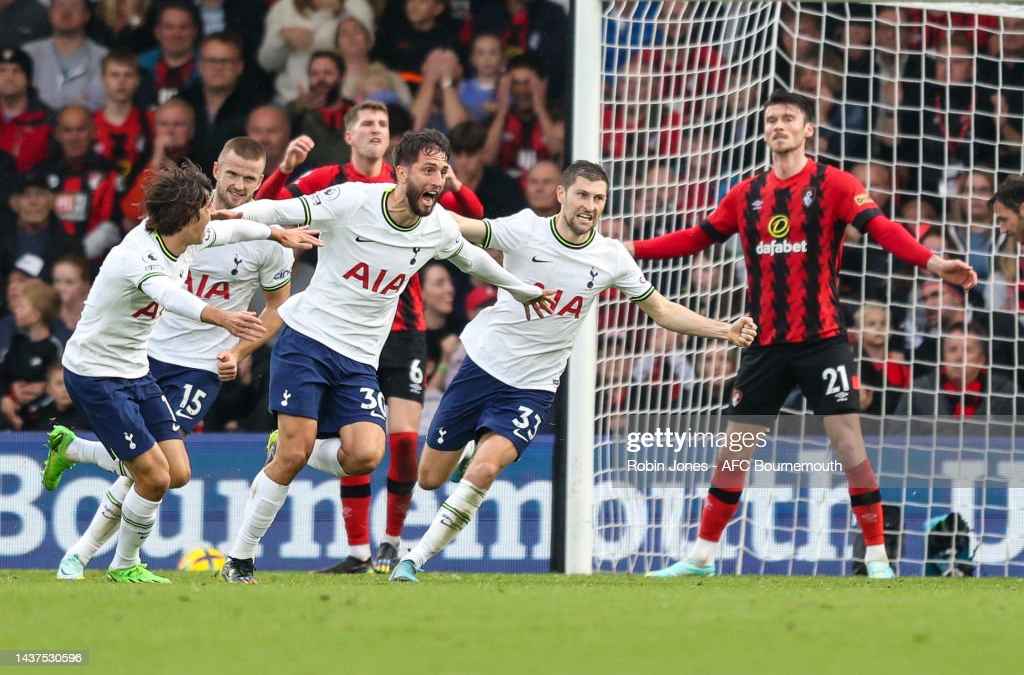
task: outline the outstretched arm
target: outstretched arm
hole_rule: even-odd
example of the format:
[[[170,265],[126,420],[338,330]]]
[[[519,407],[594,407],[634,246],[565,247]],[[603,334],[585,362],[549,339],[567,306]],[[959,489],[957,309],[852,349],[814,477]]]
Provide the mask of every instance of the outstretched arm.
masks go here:
[[[204,240],[204,245],[208,247],[225,245],[244,241],[263,240],[272,240],[287,248],[306,250],[322,245],[318,237],[319,231],[302,228],[288,230],[278,227],[270,227],[261,223],[242,219],[211,220],[208,230],[208,241]]]
[[[166,275],[154,273],[144,278],[139,284],[139,289],[160,306],[172,312],[193,320],[220,326],[242,339],[257,340],[263,338],[264,328],[258,317],[253,312],[237,312],[225,311],[204,302],[187,291]]]
[[[489,248],[489,225],[483,220],[468,218],[450,210],[450,214],[457,224],[462,235],[472,243],[485,248]]]
[[[651,239],[628,242],[624,242],[626,249],[638,259],[659,259],[689,256],[694,255],[716,242],[705,230],[703,226],[696,226],[673,232]]]
[[[752,319],[744,317],[730,324],[705,317],[679,304],[670,301],[655,290],[649,297],[639,302],[639,306],[656,324],[676,333],[729,340],[735,346],[748,347],[756,336],[757,329]]]
[[[540,317],[550,312],[551,299],[555,295],[553,290],[546,291],[538,287],[525,283],[506,270],[482,249],[470,243],[465,243],[448,259],[462,271],[509,292],[517,301],[535,309]]]
[[[902,261],[926,269],[947,281],[970,289],[979,283],[977,273],[964,261],[943,258],[937,255],[914,239],[904,227],[890,220],[879,213],[867,221],[866,230],[879,245]]]

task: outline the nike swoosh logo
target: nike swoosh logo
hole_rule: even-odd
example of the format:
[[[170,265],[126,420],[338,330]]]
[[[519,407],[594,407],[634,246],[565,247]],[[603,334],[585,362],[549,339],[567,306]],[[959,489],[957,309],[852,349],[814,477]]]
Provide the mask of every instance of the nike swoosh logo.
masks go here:
[[[536,263],[550,263],[554,261],[549,260],[540,259],[536,256],[533,256],[535,257],[532,257],[532,261]]]
[[[176,432],[181,430],[181,429],[180,425],[175,424],[173,425],[172,426],[172,430]]]
[[[357,235],[355,238],[356,241],[362,243],[378,243],[373,240],[364,238],[363,238]]]

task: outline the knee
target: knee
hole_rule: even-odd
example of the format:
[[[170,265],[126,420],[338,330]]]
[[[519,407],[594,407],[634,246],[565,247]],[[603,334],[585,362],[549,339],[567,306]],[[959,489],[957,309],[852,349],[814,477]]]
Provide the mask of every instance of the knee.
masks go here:
[[[480,488],[488,488],[496,479],[502,468],[497,462],[486,460],[481,460],[472,463],[466,473],[465,477],[474,485]]]
[[[384,453],[384,447],[357,447],[350,450],[346,448],[343,450],[344,468],[349,475],[357,475],[368,474],[375,470],[382,460]]]
[[[437,470],[432,470],[430,466],[420,465],[418,472],[418,477],[417,481],[420,487],[425,490],[436,490],[444,483],[447,477]]]
[[[169,488],[174,489],[183,487],[190,482],[191,474],[190,467],[180,467],[178,468],[172,468],[169,474]]]
[[[143,471],[136,472],[135,479],[140,494],[144,493],[152,495],[158,494],[162,496],[171,487],[171,478],[170,473],[167,467],[157,466],[148,468]]]

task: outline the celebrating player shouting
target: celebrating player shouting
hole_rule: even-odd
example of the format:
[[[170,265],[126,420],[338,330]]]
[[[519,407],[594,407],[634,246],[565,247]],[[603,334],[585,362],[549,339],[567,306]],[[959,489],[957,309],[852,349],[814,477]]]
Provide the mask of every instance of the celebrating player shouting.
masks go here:
[[[814,135],[814,103],[796,94],[776,90],[764,107],[764,138],[772,154],[772,169],[749,178],[731,189],[713,213],[700,226],[631,244],[637,258],[663,258],[690,255],[739,233],[749,281],[747,297],[749,311],[761,330],[756,345],[744,351],[732,394],[728,434],[749,432],[752,439],[776,416],[787,394],[798,385],[815,413],[824,416],[825,431],[846,472],[852,508],[865,538],[867,574],[874,579],[894,576],[885,551],[880,488],[865,451],[858,413],[858,385],[853,358],[845,336],[839,308],[838,277],[844,231],[848,225],[868,234],[896,257],[968,289],[977,283],[977,275],[965,262],[940,258],[883,215],[859,181],[847,173],[811,160],[806,154],[806,141]],[[736,510],[746,475],[722,459],[750,459],[753,446],[722,450],[718,460],[700,522],[699,539],[688,559],[652,574],[656,576],[712,575],[719,538]]]
[[[164,308],[196,321],[215,324],[244,339],[261,340],[265,331],[258,317],[246,311],[227,311],[206,303],[182,287],[192,259],[201,249],[243,241],[269,239],[293,248],[308,248],[318,244],[314,231],[273,229],[257,222],[233,221],[210,224],[210,182],[196,166],[188,163],[163,169],[146,188],[147,219],[133,230],[108,254],[86,300],[84,311],[63,355],[66,387],[77,408],[85,414],[101,443],[125,463],[135,482],[122,502],[118,545],[107,578],[122,583],[167,583],[166,579],[149,572],[139,559],[140,547],[154,525],[158,507],[171,482],[170,460],[187,457],[173,410],[151,373],[147,352],[148,340]],[[51,450],[44,472],[44,484],[55,489],[62,468]]]
[[[456,217],[466,237],[484,247],[502,250],[509,271],[544,288],[555,290],[555,305],[550,316],[537,320],[508,294],[500,291],[497,303],[483,311],[467,325],[461,336],[467,355],[433,418],[419,472],[419,484],[426,489],[437,489],[451,474],[465,445],[475,439],[477,448],[455,489],[442,505],[423,538],[393,570],[391,581],[416,582],[416,572],[443,548],[470,522],[500,471],[520,457],[547,417],[581,322],[597,297],[607,288],[617,288],[634,301],[655,323],[678,333],[726,339],[742,347],[751,344],[757,329],[748,316],[731,324],[705,318],[680,305],[670,302],[652,287],[620,242],[603,236],[595,230],[607,201],[609,182],[605,171],[597,164],[577,160],[564,171],[556,194],[562,210],[548,219],[526,209],[511,217],[482,221]]]
[[[449,212],[436,206],[445,183],[450,149],[446,136],[432,129],[406,134],[395,151],[397,185],[349,183],[329,187],[310,196],[280,201],[258,200],[236,210],[248,217],[279,223],[315,223],[323,229],[323,244],[310,287],[284,304],[280,311],[285,325],[272,353],[269,397],[271,409],[278,414],[278,445],[272,459],[254,479],[242,522],[222,574],[228,582],[253,583],[255,550],[286,498],[289,484],[305,463],[336,476],[363,474],[375,469],[384,452],[386,409],[376,373],[381,350],[389,333],[399,297],[411,277],[431,258],[449,259],[462,270],[507,290],[516,300],[541,313],[547,312],[551,293],[525,283],[503,269],[483,250],[465,242]],[[314,444],[318,433],[331,441]]]

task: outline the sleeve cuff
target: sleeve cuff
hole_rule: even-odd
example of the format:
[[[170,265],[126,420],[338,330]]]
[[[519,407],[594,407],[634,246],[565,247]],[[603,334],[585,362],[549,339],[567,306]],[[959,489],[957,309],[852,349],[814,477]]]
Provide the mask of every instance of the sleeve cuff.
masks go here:
[[[638,296],[630,299],[631,302],[638,303],[642,302],[646,300],[653,295],[656,289],[653,285],[652,286],[645,291],[645,292]]]

